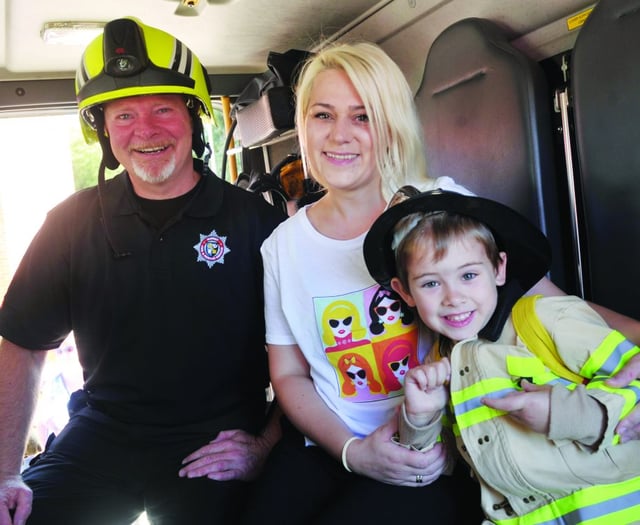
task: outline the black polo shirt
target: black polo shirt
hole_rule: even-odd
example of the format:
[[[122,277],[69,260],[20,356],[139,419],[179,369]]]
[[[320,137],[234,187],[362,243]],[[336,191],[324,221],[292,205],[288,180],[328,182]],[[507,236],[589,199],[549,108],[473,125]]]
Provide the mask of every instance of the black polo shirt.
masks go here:
[[[103,191],[104,215],[111,243],[107,240],[96,187],[80,191],[52,210],[24,256],[0,308],[0,335],[27,349],[55,349],[73,329],[91,403],[121,421],[158,425],[186,424],[231,417],[228,428],[256,426],[246,414],[258,405],[264,406],[264,389],[268,382],[264,336],[262,265],[259,250],[262,242],[285,216],[261,197],[226,183],[208,172],[182,211],[158,230],[144,215],[125,172],[107,182]],[[115,258],[113,249],[126,255]]]

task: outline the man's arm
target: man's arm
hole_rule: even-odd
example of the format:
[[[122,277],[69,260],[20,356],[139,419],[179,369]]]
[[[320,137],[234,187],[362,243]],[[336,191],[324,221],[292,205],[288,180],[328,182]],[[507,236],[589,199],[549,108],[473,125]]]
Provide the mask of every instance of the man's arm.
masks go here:
[[[0,495],[0,525],[23,525],[31,510],[31,491],[20,479],[20,468],[31,421],[35,409],[41,374],[46,355],[46,351],[30,351],[2,338],[0,342],[0,422]],[[14,513],[13,522],[10,516],[10,510]]]

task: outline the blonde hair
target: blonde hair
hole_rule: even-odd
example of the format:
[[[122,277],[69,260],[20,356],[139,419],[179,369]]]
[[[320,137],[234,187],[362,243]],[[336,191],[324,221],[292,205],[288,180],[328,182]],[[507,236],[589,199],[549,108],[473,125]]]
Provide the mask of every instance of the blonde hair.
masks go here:
[[[348,44],[334,44],[320,51],[308,60],[301,71],[296,91],[296,113],[295,118],[305,172],[309,175],[306,157],[306,145],[305,126],[314,81],[319,74],[327,70],[341,70],[347,75],[362,100],[375,136],[375,158],[382,180],[383,195],[388,201],[395,191],[405,184],[418,184],[427,178],[422,129],[413,100],[413,95],[403,73],[394,61],[376,44],[365,42]]]

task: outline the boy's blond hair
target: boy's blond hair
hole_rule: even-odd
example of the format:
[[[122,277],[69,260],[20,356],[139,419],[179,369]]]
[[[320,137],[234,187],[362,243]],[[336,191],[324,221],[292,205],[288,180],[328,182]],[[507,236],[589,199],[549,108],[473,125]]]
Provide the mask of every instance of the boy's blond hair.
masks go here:
[[[432,260],[437,262],[445,256],[450,245],[454,242],[460,240],[476,240],[482,245],[493,268],[497,270],[501,261],[499,248],[492,232],[484,223],[470,217],[450,212],[429,212],[427,213],[415,213],[408,215],[399,221],[394,230],[392,246],[395,252],[397,276],[405,289],[409,290],[407,268],[411,257],[417,247],[428,247],[433,253]]]

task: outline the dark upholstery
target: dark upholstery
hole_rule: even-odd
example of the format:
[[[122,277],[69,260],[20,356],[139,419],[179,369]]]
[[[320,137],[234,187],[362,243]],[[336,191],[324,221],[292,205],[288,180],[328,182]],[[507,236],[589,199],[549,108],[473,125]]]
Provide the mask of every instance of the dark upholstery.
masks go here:
[[[597,303],[640,319],[640,273],[638,268],[640,255],[640,0],[600,0],[592,12],[578,35],[571,61],[571,89],[573,98],[579,179],[583,192],[583,217],[587,295]]]
[[[424,128],[429,173],[431,177],[449,176],[479,195],[499,201],[521,212],[546,233],[551,242],[554,259],[551,270],[551,279],[566,290],[568,261],[566,253],[572,253],[561,241],[561,234],[555,173],[554,148],[550,118],[553,99],[540,66],[510,45],[502,29],[488,20],[469,18],[455,23],[438,36],[429,52],[422,84],[416,96],[416,102]]]

